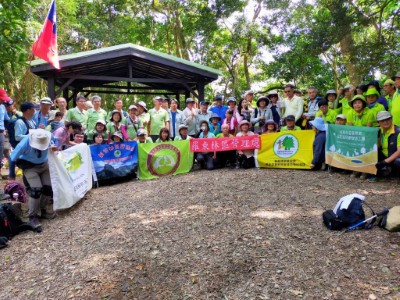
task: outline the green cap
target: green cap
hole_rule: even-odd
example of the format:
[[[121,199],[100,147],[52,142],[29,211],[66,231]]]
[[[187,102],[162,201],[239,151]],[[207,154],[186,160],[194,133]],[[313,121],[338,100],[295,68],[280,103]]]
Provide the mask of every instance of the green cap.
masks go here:
[[[375,95],[376,95],[378,99],[380,97],[380,93],[374,88],[371,88],[367,90],[364,95],[366,96]]]
[[[394,81],[391,79],[387,79],[384,83],[385,86],[387,84],[394,85]]]
[[[365,97],[362,95],[356,95],[356,97],[355,95],[349,103],[352,108],[353,106],[353,102],[356,100],[360,100],[364,103],[364,107],[365,107],[367,103]]]

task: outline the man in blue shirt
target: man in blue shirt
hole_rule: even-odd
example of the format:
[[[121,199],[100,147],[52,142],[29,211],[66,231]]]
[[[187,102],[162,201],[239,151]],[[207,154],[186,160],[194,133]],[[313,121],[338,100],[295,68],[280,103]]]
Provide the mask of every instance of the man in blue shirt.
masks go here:
[[[50,110],[53,103],[50,98],[46,97],[45,97],[40,100],[40,110],[36,112],[33,118],[37,126],[37,128],[41,128],[44,129],[47,127],[50,114]]]
[[[223,99],[222,95],[217,95],[215,99],[215,105],[212,106],[209,110],[213,113],[217,114],[221,119],[220,124],[222,124],[222,123],[225,118],[226,110],[227,112],[228,108],[229,107],[221,105],[223,104]]]
[[[0,139],[0,166],[1,168],[4,154],[4,146],[5,138],[4,134],[5,128],[5,121],[8,121],[9,119],[4,103],[11,102],[12,100],[7,94],[5,90],[1,88],[0,89]]]
[[[55,218],[55,212],[51,209],[47,210],[47,206],[49,205],[53,195],[51,184],[48,161],[48,151],[51,139],[51,133],[43,129],[34,129],[29,131],[29,135],[23,138],[11,154],[11,161],[16,162],[17,166],[22,169],[28,186],[26,187],[29,195],[29,208],[28,213],[29,219],[29,223],[37,232],[41,232],[41,225],[39,221],[39,217],[49,219]]]

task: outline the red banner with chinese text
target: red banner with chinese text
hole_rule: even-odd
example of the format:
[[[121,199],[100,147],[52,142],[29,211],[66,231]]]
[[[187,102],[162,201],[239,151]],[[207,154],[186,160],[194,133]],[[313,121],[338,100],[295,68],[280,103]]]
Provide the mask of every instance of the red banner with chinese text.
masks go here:
[[[260,149],[261,145],[259,135],[253,135],[251,136],[230,137],[226,138],[206,138],[190,139],[190,151],[195,152],[215,152],[235,150],[245,150]]]

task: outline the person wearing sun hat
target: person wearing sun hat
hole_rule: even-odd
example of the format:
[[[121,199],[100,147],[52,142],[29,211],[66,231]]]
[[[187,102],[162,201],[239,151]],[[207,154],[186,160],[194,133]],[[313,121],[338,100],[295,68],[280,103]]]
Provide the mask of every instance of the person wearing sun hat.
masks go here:
[[[187,140],[189,140],[193,138],[188,135],[188,126],[184,124],[180,124],[178,130],[178,134],[175,138],[174,141]]]
[[[24,137],[11,154],[11,160],[16,162],[17,166],[22,169],[27,183],[27,192],[29,196],[29,209],[28,211],[29,223],[37,232],[41,232],[41,225],[38,217],[50,219],[55,217],[55,214],[51,207],[50,202],[52,198],[53,194],[50,177],[48,161],[48,151],[52,138],[51,133],[43,129],[31,129],[26,137]],[[56,148],[52,148],[52,150],[57,150]]]
[[[104,141],[106,141],[108,137],[106,125],[107,124],[104,120],[100,119],[96,122],[94,129],[87,132],[86,137],[88,144],[90,144],[94,143],[94,136],[95,134],[100,135],[102,135]]]
[[[379,125],[377,121],[376,120],[376,116],[379,111],[383,111],[386,109],[385,108],[382,104],[377,101],[380,97],[380,96],[379,92],[374,88],[369,88],[365,93],[365,95],[368,106],[370,112],[373,116],[373,120],[372,125],[374,127],[378,127]]]
[[[148,124],[150,121],[150,115],[149,115],[146,103],[144,101],[140,101],[136,104],[137,108],[137,113],[138,117],[141,121],[144,128],[147,128]]]
[[[255,108],[253,112],[250,120],[254,127],[254,133],[259,134],[261,134],[264,128],[265,122],[265,121],[273,118],[271,109],[267,108],[267,107],[269,103],[269,99],[265,96],[261,96],[257,101],[257,108]]]
[[[371,127],[374,120],[374,116],[373,115],[369,110],[365,97],[362,95],[355,95],[349,103],[352,109],[348,112],[346,116],[347,120],[347,125],[352,126],[366,126]]]
[[[392,113],[385,111],[381,111],[377,113],[377,120],[379,124],[380,128],[380,141],[378,151],[378,161],[376,165],[378,172],[378,176],[387,175],[391,172],[395,176],[399,179],[400,171],[400,127],[393,125]]]
[[[137,133],[137,135],[136,139],[138,143],[153,143],[153,140],[149,137],[147,135],[147,130],[145,129],[139,129]]]
[[[325,153],[326,133],[326,129],[327,125],[325,123],[324,119],[320,117],[316,117],[314,120],[309,122],[315,132],[315,136],[313,144],[313,159],[310,166],[312,170],[320,170],[325,160]]]

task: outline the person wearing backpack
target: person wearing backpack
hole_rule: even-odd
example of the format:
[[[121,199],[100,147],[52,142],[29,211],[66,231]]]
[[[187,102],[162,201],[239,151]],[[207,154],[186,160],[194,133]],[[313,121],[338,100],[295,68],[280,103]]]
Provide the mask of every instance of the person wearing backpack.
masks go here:
[[[9,129],[8,122],[12,121],[12,120],[16,120],[17,118],[22,116],[21,112],[16,110],[14,101],[12,100],[4,103],[9,119],[10,119],[7,123],[5,127],[7,131],[5,133],[4,152],[4,155],[8,160],[10,155],[11,149],[11,145],[9,139],[8,129]]]
[[[18,144],[24,137],[28,135],[30,129],[36,129],[36,124],[33,119],[35,112],[34,104],[30,102],[25,102],[21,104],[20,109],[22,113],[22,117],[17,116],[17,118],[10,121],[9,122],[7,127],[9,140],[12,147],[15,148]],[[9,180],[15,180],[16,175],[15,174],[15,163],[9,160]]]
[[[53,196],[48,161],[48,151],[52,137],[51,133],[43,129],[31,129],[27,137],[26,135],[11,154],[11,161],[16,162],[17,166],[23,170],[25,178],[27,182],[27,190],[29,197],[29,209],[28,211],[29,223],[36,231],[41,232],[41,225],[39,221],[39,217],[49,219],[56,217],[54,211],[48,207]],[[52,147],[52,151],[57,151],[57,147]]]

